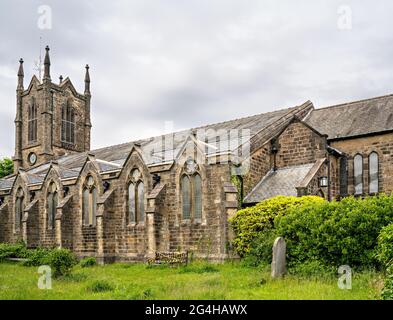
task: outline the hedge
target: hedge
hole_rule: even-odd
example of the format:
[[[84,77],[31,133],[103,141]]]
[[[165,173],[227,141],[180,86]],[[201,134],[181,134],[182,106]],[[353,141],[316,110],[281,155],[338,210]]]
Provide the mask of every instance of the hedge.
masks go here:
[[[376,251],[379,234],[382,228],[393,221],[393,196],[379,195],[381,196],[362,199],[356,199],[352,197],[346,198],[339,202],[326,202],[317,204],[313,206],[301,206],[276,219],[276,233],[286,240],[288,249],[287,254],[289,263],[295,264],[317,259],[323,264],[338,266],[346,264],[352,267],[358,266],[367,267],[379,267]]]
[[[322,198],[314,196],[293,197],[278,196],[261,202],[255,206],[239,210],[230,220],[231,225],[235,233],[235,237],[232,244],[235,250],[240,256],[244,256],[250,253],[254,242],[259,237],[261,233],[265,232],[274,227],[274,219],[287,214],[292,209],[314,205],[326,202]]]
[[[386,270],[389,266],[393,264],[393,224],[391,224],[381,229],[378,239],[377,255],[377,259],[382,263]]]
[[[49,249],[43,248],[31,249],[27,249],[23,242],[15,244],[1,243],[0,246],[0,262],[8,258],[21,258],[28,259],[23,264],[27,266],[34,266],[49,265],[52,269],[54,277],[64,276],[70,273],[73,267],[77,264],[77,260],[74,254],[69,249]]]

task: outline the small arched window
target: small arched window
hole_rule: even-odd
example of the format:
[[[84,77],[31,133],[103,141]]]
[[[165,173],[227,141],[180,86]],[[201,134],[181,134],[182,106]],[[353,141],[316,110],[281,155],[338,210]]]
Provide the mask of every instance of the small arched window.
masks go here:
[[[191,217],[191,185],[189,177],[186,175],[184,175],[181,180],[181,187],[182,203],[182,207],[183,219],[190,219]]]
[[[186,161],[184,165],[184,173],[182,177],[180,183],[181,192],[182,212],[183,219],[187,220],[192,218],[196,220],[202,219],[202,180],[200,175],[197,170],[198,170],[198,165],[192,157],[189,157]]]
[[[379,164],[378,155],[376,152],[372,152],[369,156],[369,193],[378,193],[379,191]]]
[[[57,190],[56,185],[55,183],[51,183],[49,187],[47,198],[47,217],[48,221],[47,225],[48,229],[54,229],[55,227],[55,219],[58,202],[58,194]]]
[[[22,188],[19,188],[16,195],[15,204],[15,230],[20,230],[21,228],[23,215],[24,207],[23,203],[24,201],[24,194]]]
[[[135,199],[136,201],[135,194],[135,187],[134,183],[130,183],[128,189],[128,208],[129,222],[133,223],[136,222],[136,212]]]
[[[139,182],[137,186],[137,195],[136,199],[137,209],[137,213],[139,220],[139,221],[143,222],[145,218],[145,214],[144,195],[144,186],[143,182]]]
[[[145,219],[145,203],[144,184],[142,180],[142,175],[138,169],[133,169],[130,175],[130,180],[128,188],[128,223],[134,223],[139,222],[143,223]]]
[[[355,195],[358,195],[363,194],[363,157],[359,154],[354,157],[354,181]]]
[[[28,141],[29,143],[38,141],[37,140],[37,108],[34,97],[32,97],[29,104],[28,109]]]
[[[83,191],[82,192],[82,196],[83,206],[82,204],[83,212],[83,224],[86,226],[96,226],[96,220],[97,198],[97,188],[95,187],[95,183],[94,180],[90,175],[86,180]]]
[[[193,177],[193,210],[194,218],[197,219],[201,219],[202,217],[202,182],[201,178],[199,174],[195,174]]]
[[[69,102],[68,100],[66,104],[62,106],[62,118],[61,137],[61,141],[70,144],[74,144],[75,142],[75,113],[74,109],[71,105],[71,104],[70,100]]]

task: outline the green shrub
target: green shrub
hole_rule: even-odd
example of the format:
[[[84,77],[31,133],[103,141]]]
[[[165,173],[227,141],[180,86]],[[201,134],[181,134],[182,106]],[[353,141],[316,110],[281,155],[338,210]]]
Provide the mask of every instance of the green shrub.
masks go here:
[[[87,287],[87,290],[96,293],[109,291],[113,291],[114,289],[113,285],[108,282],[104,280],[97,280],[93,282]]]
[[[26,248],[26,246],[23,242],[19,242],[15,244],[4,243],[0,243],[0,261],[3,261],[4,259],[11,258],[26,258],[28,252]]]
[[[88,257],[83,259],[79,262],[79,263],[82,268],[84,268],[93,266],[97,265],[97,261],[95,257]]]
[[[230,220],[231,225],[234,231],[235,235],[233,242],[234,249],[240,256],[244,256],[250,252],[254,241],[261,233],[273,227],[275,218],[286,214],[289,209],[307,205],[314,205],[325,202],[322,198],[314,196],[296,197],[289,197],[279,196],[271,199],[265,200],[253,207],[246,208],[238,211]]]
[[[386,269],[388,265],[393,263],[393,224],[390,224],[382,229],[378,237],[377,259],[381,262]]]
[[[22,264],[26,266],[36,266],[47,265],[48,261],[49,255],[51,251],[50,249],[40,248],[39,248],[32,250],[28,250],[26,257],[28,260]]]
[[[67,249],[54,249],[49,253],[47,263],[52,269],[52,273],[54,277],[66,276],[70,273],[72,269],[77,263],[77,259],[71,251]]]
[[[356,199],[352,197],[344,199],[340,202],[325,202],[309,206],[302,206],[290,211],[285,215],[278,217],[275,223],[277,233],[286,239],[288,263],[293,265],[317,259],[324,265],[338,266],[346,264],[351,266],[374,267],[378,265],[375,252],[378,236],[382,228],[390,223],[393,218],[393,196],[382,195],[377,197],[362,199]]]
[[[384,283],[384,286],[381,293],[381,299],[386,300],[393,300],[393,264],[390,264],[387,268],[387,276]]]
[[[266,230],[258,235],[255,239],[251,247],[250,251],[244,258],[249,266],[258,266],[262,264],[265,265],[270,264],[272,260],[272,249],[274,242],[278,235],[276,229],[272,228]]]
[[[13,163],[12,159],[8,158],[2,158],[4,159],[0,160],[0,178],[2,178],[12,174],[14,170]]]

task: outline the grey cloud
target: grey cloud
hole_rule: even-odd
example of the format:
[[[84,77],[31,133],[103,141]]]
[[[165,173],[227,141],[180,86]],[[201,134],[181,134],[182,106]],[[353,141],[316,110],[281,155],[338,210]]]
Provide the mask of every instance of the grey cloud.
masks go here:
[[[345,4],[350,5],[353,15],[353,29],[345,31],[337,29],[338,8],[343,2],[338,0],[300,1],[251,0],[246,2],[237,0],[143,1],[40,1],[2,0],[0,6],[0,109],[0,157],[12,155],[14,142],[15,85],[18,59],[22,56],[25,60],[25,87],[30,80],[39,51],[39,37],[43,36],[43,46],[49,44],[51,48],[52,78],[56,82],[59,75],[69,76],[79,92],[83,89],[84,64],[89,63],[91,67],[92,93],[93,147],[95,148],[159,134],[164,128],[164,121],[174,121],[175,130],[231,119],[295,105],[311,99],[317,107],[337,103],[391,93],[393,80],[393,66],[390,62],[393,52],[392,13],[393,5],[392,1],[348,0]],[[53,13],[53,30],[39,30],[37,26],[37,7],[43,4],[51,6]]]

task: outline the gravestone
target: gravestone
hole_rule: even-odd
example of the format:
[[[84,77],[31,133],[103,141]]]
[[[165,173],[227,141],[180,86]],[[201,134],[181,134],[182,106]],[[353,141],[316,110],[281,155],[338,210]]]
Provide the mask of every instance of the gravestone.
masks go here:
[[[271,277],[274,278],[278,278],[283,276],[286,272],[286,245],[285,241],[282,237],[278,237],[274,242],[273,247],[273,254],[271,268]]]

